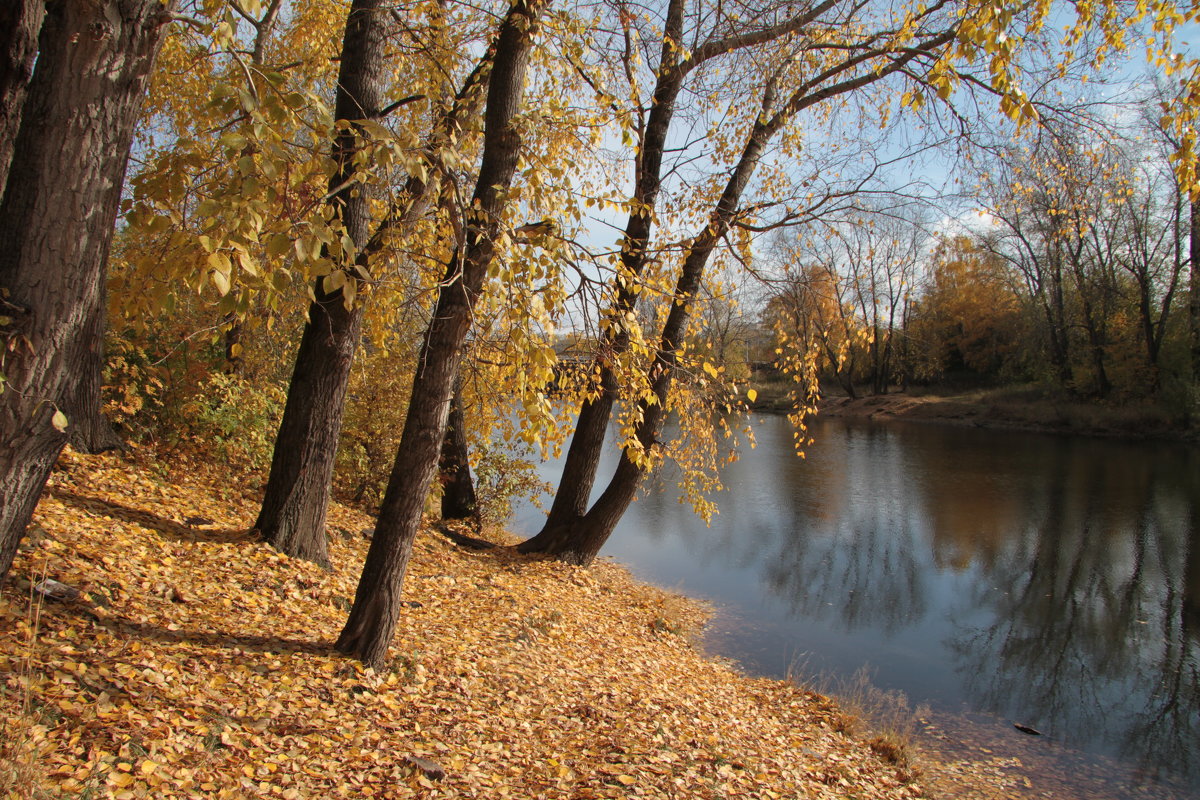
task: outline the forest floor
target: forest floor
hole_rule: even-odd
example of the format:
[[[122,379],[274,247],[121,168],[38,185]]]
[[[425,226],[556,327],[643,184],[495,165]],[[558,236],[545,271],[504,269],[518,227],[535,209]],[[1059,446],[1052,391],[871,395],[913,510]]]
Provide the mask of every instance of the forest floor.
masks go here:
[[[904,753],[907,743],[879,737],[826,698],[781,681],[748,678],[726,663],[704,656],[691,642],[707,615],[698,603],[637,582],[620,566],[602,562],[588,570],[518,556],[510,549],[463,551],[431,529],[420,534],[404,589],[406,599],[389,669],[373,673],[330,648],[345,618],[368,542],[369,517],[335,503],[330,518],[332,570],[284,557],[246,532],[257,509],[245,483],[223,466],[135,449],[123,454],[62,456],[0,598],[0,797],[563,798],[1020,798],[1056,796],[1033,788],[1014,760],[977,751],[971,759]],[[45,579],[60,581],[79,595],[51,601],[36,591]]]

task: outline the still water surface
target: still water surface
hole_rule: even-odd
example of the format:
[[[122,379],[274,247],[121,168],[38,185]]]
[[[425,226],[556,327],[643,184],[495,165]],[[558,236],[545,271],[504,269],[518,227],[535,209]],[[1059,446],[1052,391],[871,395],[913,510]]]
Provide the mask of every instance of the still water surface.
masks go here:
[[[758,445],[724,470],[719,514],[709,528],[680,502],[668,467],[626,515],[604,551],[645,579],[712,601],[723,610],[708,645],[755,674],[782,677],[796,670],[844,677],[869,666],[876,686],[904,691],[912,701],[950,712],[984,712],[1035,727],[1055,746],[1116,758],[1143,784],[1167,783],[1200,798],[1200,448],[1160,443],[1125,442],[896,422],[818,420],[805,461],[794,456],[787,420],[770,416],[753,421]],[[542,520],[537,509],[523,508],[512,522],[517,532],[534,533]],[[558,466],[547,464],[543,476],[556,481]]]

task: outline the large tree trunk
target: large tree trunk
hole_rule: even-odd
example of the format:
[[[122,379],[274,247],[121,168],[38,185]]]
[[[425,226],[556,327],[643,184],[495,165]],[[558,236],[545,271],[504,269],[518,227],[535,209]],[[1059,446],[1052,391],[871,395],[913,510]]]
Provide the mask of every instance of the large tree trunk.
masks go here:
[[[75,385],[81,380],[98,380],[101,368],[98,338],[103,329],[102,302],[106,263],[132,138],[148,76],[174,4],[154,0],[100,0],[89,4],[65,0],[49,3],[40,36],[37,66],[28,91],[0,215],[0,286],[7,290],[11,324],[2,331],[9,348],[4,354],[3,372],[9,384],[0,396],[0,573],[6,573],[52,466],[68,436],[51,424],[57,408],[82,418],[99,409],[80,409]]]
[[[363,308],[360,303],[346,310],[340,291],[330,294],[318,290],[317,300],[310,306],[309,317],[304,328],[277,438],[263,504],[254,526],[273,547],[291,556],[327,564],[327,540],[325,528],[330,488],[353,356],[361,332]]]
[[[39,33],[45,13],[45,0],[4,0],[0,5],[0,194],[2,196],[20,124],[22,107],[25,100],[27,88],[33,73]]]
[[[11,0],[0,5],[0,83],[0,196],[2,196],[19,130],[23,106],[33,72],[40,30],[46,13],[46,0]],[[70,418],[69,441],[76,449],[93,453],[120,447],[122,443],[100,411],[101,370],[86,369],[80,374],[73,390],[58,406]],[[93,301],[96,308],[87,312],[91,321],[89,330],[80,333],[89,348],[95,348],[96,352],[89,354],[88,360],[103,364],[102,345],[106,311],[103,285]]]
[[[297,356],[262,506],[255,527],[281,552],[322,563],[327,559],[326,519],[332,475],[353,357],[361,334],[363,306],[360,298],[350,310],[344,307],[341,290],[325,294],[318,280]],[[365,268],[393,231],[404,231],[423,214],[429,196],[437,187],[437,152],[461,132],[462,121],[478,111],[491,54],[484,57],[466,80],[452,108],[439,121],[424,149],[431,164],[430,178],[410,177],[389,213],[371,233],[368,200],[362,187],[344,187],[334,198],[343,221],[359,249],[354,265],[347,265],[347,281],[359,281],[353,266]],[[355,0],[349,15],[340,70],[336,110],[337,119],[355,120],[378,115],[382,100],[383,50],[388,4],[380,0]],[[354,169],[355,132],[347,129],[335,140],[334,155],[340,168],[330,182],[331,188],[343,186]]]
[[[462,382],[460,378],[455,384],[439,461],[442,488],[441,511],[444,520],[479,520],[479,511],[477,498],[470,470],[469,453],[462,394]]]
[[[403,432],[351,613],[335,647],[375,668],[383,664],[396,625],[404,576],[438,459],[454,383],[475,302],[492,259],[507,192],[516,169],[520,148],[520,133],[513,119],[523,99],[525,74],[541,0],[519,0],[510,9],[499,30],[487,99],[483,153],[463,250],[453,257],[422,345]]]
[[[301,341],[275,447],[262,507],[255,526],[267,541],[284,554],[327,564],[326,518],[330,488],[353,358],[361,332],[364,307],[360,300],[347,310],[341,289],[326,293],[318,278]],[[349,121],[376,118],[382,109],[385,86],[385,45],[389,19],[385,0],[354,0],[347,17],[335,101],[335,119]],[[370,195],[365,186],[353,183],[359,131],[356,126],[346,126],[335,137],[331,151],[337,169],[330,179],[331,201],[356,249],[363,249],[371,236]]]

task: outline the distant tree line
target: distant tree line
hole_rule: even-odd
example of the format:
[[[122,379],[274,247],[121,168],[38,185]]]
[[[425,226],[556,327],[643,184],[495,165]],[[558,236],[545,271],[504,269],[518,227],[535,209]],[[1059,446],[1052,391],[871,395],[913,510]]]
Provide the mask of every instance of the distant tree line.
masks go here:
[[[1164,401],[1185,417],[1194,412],[1200,365],[1195,344],[1200,321],[1194,301],[1197,266],[1192,250],[1197,215],[1187,189],[1179,184],[1169,158],[1174,149],[1156,120],[1146,119],[1133,137],[1085,135],[1046,126],[988,163],[989,171],[979,176],[978,211],[967,215],[966,225],[932,231],[928,211],[863,209],[811,230],[786,235],[776,243],[763,321],[784,348],[808,347],[817,353],[821,380],[847,394],[882,393],[916,383],[956,383],[969,387],[1036,383],[1075,397],[1117,402],[1151,399]]]

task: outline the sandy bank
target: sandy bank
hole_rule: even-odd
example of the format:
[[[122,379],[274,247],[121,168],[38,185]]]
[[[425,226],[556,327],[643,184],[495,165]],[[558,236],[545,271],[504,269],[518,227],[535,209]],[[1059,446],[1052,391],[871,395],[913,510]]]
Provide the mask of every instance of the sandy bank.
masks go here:
[[[1124,407],[1042,399],[1029,400],[999,392],[975,392],[956,395],[912,395],[900,393],[851,399],[846,397],[827,397],[821,401],[819,415],[829,418],[897,419],[954,424],[997,429],[1035,431],[1124,438],[1178,439],[1196,440],[1197,432],[1157,407],[1143,406]]]

